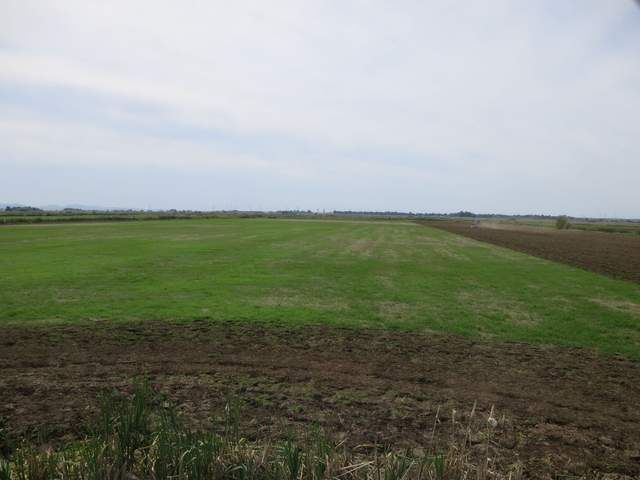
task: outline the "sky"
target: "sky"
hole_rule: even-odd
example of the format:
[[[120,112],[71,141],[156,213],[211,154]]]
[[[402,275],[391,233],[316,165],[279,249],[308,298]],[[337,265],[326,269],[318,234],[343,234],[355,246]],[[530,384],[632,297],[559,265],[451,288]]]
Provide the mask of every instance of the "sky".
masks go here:
[[[385,210],[447,212],[462,210],[514,214],[534,213],[640,218],[640,6],[631,0],[470,0],[462,2],[418,0],[378,1],[324,0],[242,1],[0,0],[0,202],[39,205],[83,204],[110,207],[169,209],[236,209]]]

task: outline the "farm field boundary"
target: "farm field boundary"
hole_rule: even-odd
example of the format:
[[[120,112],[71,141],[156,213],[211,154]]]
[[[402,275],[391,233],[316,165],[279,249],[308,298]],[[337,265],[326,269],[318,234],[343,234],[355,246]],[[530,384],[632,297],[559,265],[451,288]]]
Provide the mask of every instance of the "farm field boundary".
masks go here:
[[[640,283],[640,236],[592,231],[560,230],[522,226],[516,226],[504,223],[497,228],[493,225],[474,224],[470,222],[456,221],[430,221],[419,223],[477,240],[508,248],[543,258],[567,264],[613,277]]]

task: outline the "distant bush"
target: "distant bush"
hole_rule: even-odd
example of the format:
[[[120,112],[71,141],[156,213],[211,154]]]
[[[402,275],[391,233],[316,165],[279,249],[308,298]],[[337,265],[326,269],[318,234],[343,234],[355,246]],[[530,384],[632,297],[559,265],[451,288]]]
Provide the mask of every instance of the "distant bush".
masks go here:
[[[558,216],[555,223],[556,228],[560,230],[570,228],[570,223],[567,216],[563,215],[562,216]]]

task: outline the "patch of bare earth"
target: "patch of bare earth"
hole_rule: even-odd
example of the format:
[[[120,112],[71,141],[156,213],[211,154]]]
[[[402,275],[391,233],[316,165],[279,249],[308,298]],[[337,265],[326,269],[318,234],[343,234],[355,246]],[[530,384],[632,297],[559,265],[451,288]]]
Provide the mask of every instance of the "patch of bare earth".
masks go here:
[[[431,227],[438,228],[470,238],[508,248],[547,259],[564,263],[611,276],[640,283],[640,236],[611,233],[570,230],[559,230],[526,226],[517,226],[505,224],[498,228],[491,224],[485,225],[481,223],[477,225],[470,222],[454,221],[427,221],[422,223]]]
[[[204,421],[232,395],[244,402],[243,427],[249,436],[268,437],[287,429],[318,422],[329,431],[345,438],[349,446],[377,443],[409,448],[429,446],[437,410],[441,421],[434,441],[446,441],[454,408],[457,421],[464,422],[475,401],[479,415],[487,415],[492,406],[510,421],[499,428],[493,445],[494,453],[503,463],[522,462],[529,478],[550,478],[555,471],[581,474],[591,469],[632,476],[640,475],[640,364],[626,359],[596,354],[586,350],[481,341],[456,337],[399,332],[311,327],[291,329],[236,323],[209,323],[204,321],[181,324],[151,322],[114,325],[102,323],[82,326],[0,327],[0,412],[11,434],[17,437],[44,428],[52,442],[71,439],[81,434],[79,427],[96,412],[96,395],[105,388],[128,389],[134,376],[144,374],[194,422]]]

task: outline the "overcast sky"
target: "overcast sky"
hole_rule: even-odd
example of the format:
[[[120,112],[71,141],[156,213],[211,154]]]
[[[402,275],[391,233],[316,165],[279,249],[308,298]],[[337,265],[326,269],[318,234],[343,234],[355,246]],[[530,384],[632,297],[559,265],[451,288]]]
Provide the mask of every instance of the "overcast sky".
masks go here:
[[[78,203],[104,206],[211,209],[323,209],[502,212],[640,217],[640,8],[632,0],[324,1],[58,1],[0,0],[0,201],[40,205]]]

